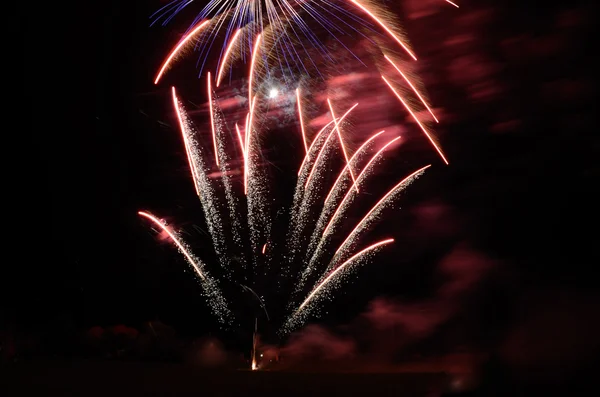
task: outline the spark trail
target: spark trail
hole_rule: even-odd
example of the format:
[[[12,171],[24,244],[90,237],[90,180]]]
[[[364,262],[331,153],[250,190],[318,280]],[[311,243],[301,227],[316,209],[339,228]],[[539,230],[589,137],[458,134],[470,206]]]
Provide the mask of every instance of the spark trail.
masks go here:
[[[139,211],[138,215],[150,220],[152,222],[168,235],[171,240],[176,246],[200,279],[200,283],[208,299],[209,306],[222,323],[228,323],[232,320],[232,315],[225,300],[222,295],[218,287],[218,283],[204,270],[205,265],[191,253],[191,251],[185,242],[169,227],[163,222],[149,212]]]
[[[301,274],[297,285],[296,292],[304,287],[310,276],[316,269],[316,264],[323,253],[325,247],[328,242],[334,227],[335,223],[349,207],[352,199],[356,196],[356,191],[352,189],[348,189],[348,191],[331,216],[328,215],[332,210],[333,203],[326,207],[323,207],[327,210],[323,212],[315,229],[315,233],[321,230],[321,236],[314,239],[318,242],[313,250],[308,250],[306,254],[311,256],[306,267]],[[396,137],[390,141],[375,153],[361,171],[357,179],[358,184],[361,184],[373,171],[380,157],[390,145],[397,141],[401,137]],[[326,222],[328,218],[329,221],[323,230],[322,225]]]
[[[223,225],[219,203],[215,191],[215,189],[208,176],[208,169],[205,163],[200,146],[196,139],[196,135],[192,123],[176,95],[176,91],[172,87],[172,94],[174,107],[178,118],[180,128],[183,138],[190,167],[192,171],[195,187],[201,203],[209,231],[220,263],[223,268],[227,268],[227,262],[225,254],[226,247],[224,241]]]
[[[371,245],[357,253],[339,266],[322,279],[310,293],[293,314],[289,317],[283,329],[291,330],[299,325],[298,323],[305,320],[309,312],[310,305],[315,303],[315,300],[325,293],[330,292],[343,281],[344,276],[348,276],[348,271],[352,265],[361,260],[366,259],[366,256],[374,254],[376,250],[387,244],[394,242],[394,239],[386,239]]]

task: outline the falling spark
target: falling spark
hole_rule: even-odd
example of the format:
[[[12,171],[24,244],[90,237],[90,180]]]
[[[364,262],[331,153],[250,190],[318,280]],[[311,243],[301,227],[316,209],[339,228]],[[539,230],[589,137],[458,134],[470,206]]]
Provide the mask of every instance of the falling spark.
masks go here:
[[[260,32],[256,38],[256,39],[252,55],[249,75],[248,98],[253,98],[253,91],[252,93],[253,87],[253,81],[257,55],[259,50],[259,47],[261,42],[261,38],[262,34]]]
[[[187,43],[199,32],[211,21],[206,20],[198,24],[198,26],[193,29],[186,35],[183,38],[176,46],[172,51],[168,57],[164,62],[155,79],[154,84],[156,85],[173,59],[179,52],[186,43]]]
[[[152,221],[164,231],[176,245],[180,251],[186,258],[189,263],[196,272],[199,277],[203,280],[207,279],[202,270],[200,265],[196,263],[196,262],[188,252],[184,246],[170,229],[159,220],[159,219],[148,213],[143,211],[138,211],[139,215],[148,219]]]
[[[201,197],[197,176],[198,174],[195,163],[192,158],[191,147],[185,132],[185,126],[182,113],[179,107],[178,99],[176,95],[175,87],[172,87],[172,96],[174,107],[178,120],[184,143],[192,177],[194,183],[194,187],[198,196]]]
[[[327,100],[332,117],[334,121],[335,127],[334,129],[337,131],[337,134],[347,166],[354,183],[353,186],[358,193],[358,187],[356,184],[356,179],[352,170],[345,145],[343,140],[341,131],[339,125],[339,123],[335,121],[336,119],[332,104],[328,97]]]
[[[349,0],[368,15],[377,23],[397,42],[398,42],[401,47],[416,61],[417,59],[413,52],[409,48],[384,22],[363,5],[356,0]]]
[[[397,137],[391,140],[378,151],[370,160],[365,166],[361,172],[358,177],[358,182],[361,183],[371,170],[371,167],[379,157],[386,149],[401,137]],[[323,236],[327,235],[335,220],[336,220],[343,210],[352,192],[351,188],[345,196],[336,210],[334,214],[331,218],[323,233]]]
[[[207,77],[207,85],[209,108],[211,128],[214,150],[216,165],[219,166],[219,159],[217,145],[217,140],[215,127],[212,96],[211,78],[211,74],[212,73],[208,72]]]
[[[457,8],[459,8],[459,6],[451,1],[449,0],[445,0],[446,2],[456,7]]]
[[[369,143],[370,143],[379,136],[385,132],[385,129],[373,135],[363,143],[350,159],[349,163],[342,169],[324,201],[327,203],[338,186],[342,179],[346,174],[349,169],[350,165],[357,161],[358,155],[362,153],[362,151],[366,149]]]
[[[427,130],[416,116],[412,110],[405,101],[402,97],[394,88],[388,80],[382,75],[382,78],[411,115],[416,122],[424,133],[432,145],[438,153],[446,165],[449,164],[446,158],[440,148],[433,139]]]
[[[342,189],[343,184],[341,182],[346,174],[347,168],[344,168],[340,173],[337,179],[333,185],[326,199],[320,215],[312,234],[308,248],[306,251],[306,258],[305,262],[310,263],[303,272],[294,292],[296,294],[302,289],[308,277],[313,272],[313,263],[319,256],[320,251],[325,243],[325,238],[323,238],[324,230],[332,211],[336,209],[335,204],[335,200]],[[359,158],[376,138],[385,131],[381,131],[371,136],[367,141],[366,140],[356,152],[350,160],[350,163],[358,162]],[[368,169],[370,164],[374,161],[383,150],[398,139],[399,137],[394,139],[382,148],[371,160],[363,170],[364,172]],[[349,189],[346,196],[350,195],[355,190]],[[339,208],[345,206],[343,201]]]
[[[244,143],[239,127],[237,123],[235,125],[236,132],[238,139],[240,147],[240,149],[242,153],[242,158],[245,158],[245,147]]]
[[[252,129],[253,117],[255,108],[256,100],[256,95],[251,102],[250,111],[247,118],[247,127],[245,133],[245,153],[246,159],[245,157],[244,178],[244,194],[248,195],[248,182],[249,174],[250,144],[250,140]]]
[[[298,308],[296,313],[304,309],[304,308],[314,297],[320,291],[331,282],[334,277],[345,269],[352,263],[371,251],[376,249],[384,245],[394,242],[394,238],[390,238],[376,243],[362,250],[347,260],[330,273],[318,284]]]
[[[396,194],[400,192],[405,188],[424,172],[424,171],[432,165],[428,165],[414,172],[405,178],[386,193],[371,209],[361,220],[349,234],[342,244],[339,247],[336,251],[334,258],[343,251],[356,235],[365,228],[369,224],[382,208],[386,206],[392,200],[388,200]]]
[[[439,121],[435,115],[430,107],[422,96],[417,89],[408,78],[401,70],[388,56],[389,55],[385,55],[386,60],[397,70],[406,82],[412,89],[413,91],[417,96],[437,123],[439,123]]]
[[[322,156],[329,140],[336,128],[334,128],[330,133],[327,138],[318,155],[314,163],[310,173],[307,179],[305,185],[305,189],[308,185],[316,169],[320,159]],[[336,127],[349,115],[352,110],[358,106],[358,103],[356,103],[347,111],[342,116],[339,120],[335,119],[334,115],[332,112],[333,122]],[[349,161],[346,159],[346,164]],[[338,132],[339,134],[339,129]]]
[[[230,323],[231,319],[231,313],[228,308],[225,300],[222,296],[217,284],[203,269],[203,264],[191,254],[185,243],[163,222],[149,212],[142,211],[138,211],[138,215],[150,220],[152,222],[168,235],[171,240],[177,247],[179,251],[186,259],[189,264],[201,280],[201,284],[208,298],[208,302],[213,312],[219,319],[223,323]]]
[[[241,29],[238,29],[230,41],[228,46],[227,47],[220,65],[217,75],[216,85],[218,88],[220,84],[223,77],[224,72],[227,62],[227,60],[235,44],[237,39],[242,31]]]
[[[266,251],[267,245],[266,243],[265,243],[262,248],[262,254],[264,255]]]
[[[334,120],[332,120],[323,127],[322,128],[315,136],[307,152],[304,157],[302,162],[299,168],[298,175],[300,176],[305,168],[309,158],[309,156],[316,144],[321,135],[328,127],[334,123]]]
[[[302,112],[301,99],[300,93],[300,89],[299,86],[296,90],[297,103],[298,109],[298,116],[300,123],[302,136],[305,150],[305,153],[308,153],[308,148],[304,124]]]

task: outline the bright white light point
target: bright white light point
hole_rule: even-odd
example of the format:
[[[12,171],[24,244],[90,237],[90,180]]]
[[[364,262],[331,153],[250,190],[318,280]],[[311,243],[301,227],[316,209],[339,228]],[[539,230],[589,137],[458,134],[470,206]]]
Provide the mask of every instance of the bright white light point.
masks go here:
[[[268,97],[272,99],[278,96],[279,92],[277,88],[271,88],[269,92]]]

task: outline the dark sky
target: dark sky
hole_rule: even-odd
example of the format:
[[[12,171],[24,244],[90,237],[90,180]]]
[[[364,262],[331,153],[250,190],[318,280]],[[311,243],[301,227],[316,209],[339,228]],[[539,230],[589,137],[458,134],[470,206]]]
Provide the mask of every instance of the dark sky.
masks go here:
[[[416,10],[404,7],[405,26],[426,67],[423,77],[432,99],[448,116],[440,138],[453,164],[445,169],[439,163],[426,180],[412,189],[399,220],[407,225],[395,235],[405,242],[379,264],[387,272],[366,272],[366,281],[347,286],[355,291],[332,308],[350,307],[338,317],[351,318],[372,298],[379,295],[414,297],[426,295],[431,287],[431,268],[455,245],[465,241],[488,256],[501,259],[508,273],[516,273],[523,287],[558,284],[575,288],[597,288],[596,263],[598,163],[596,61],[591,40],[593,7],[582,1],[563,5],[546,2],[543,10],[519,1],[463,1],[461,10],[438,10],[430,16],[415,19]],[[199,293],[200,289],[173,248],[159,242],[135,213],[145,207],[180,224],[202,223],[188,179],[185,156],[176,130],[162,126],[156,120],[175,126],[166,85],[156,89],[151,82],[158,65],[185,25],[150,28],[148,16],[160,5],[158,1],[121,1],[53,2],[42,17],[44,28],[25,54],[25,101],[21,104],[40,125],[34,132],[37,154],[27,167],[34,167],[20,193],[28,214],[21,222],[29,246],[13,262],[18,274],[7,280],[16,291],[9,302],[8,318],[20,324],[41,325],[62,314],[71,318],[79,325],[135,323],[156,317],[190,332],[203,332],[215,327]],[[427,209],[433,210],[433,220],[427,223]]]

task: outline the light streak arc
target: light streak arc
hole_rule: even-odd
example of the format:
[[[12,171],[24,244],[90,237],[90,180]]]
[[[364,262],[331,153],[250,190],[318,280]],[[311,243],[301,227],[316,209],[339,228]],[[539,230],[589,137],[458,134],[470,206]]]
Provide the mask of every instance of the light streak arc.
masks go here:
[[[217,73],[216,87],[220,87],[219,86],[223,77],[224,72],[227,62],[227,60],[237,39],[240,35],[242,31],[241,28],[236,31],[227,48],[223,57]]]
[[[373,19],[378,24],[398,43],[416,62],[417,58],[415,55],[401,39],[379,18],[374,14],[367,8],[356,0],[350,0],[350,1]]]
[[[203,282],[206,278],[200,267],[188,252],[184,246],[179,240],[171,231],[167,226],[163,224],[160,220],[151,214],[143,211],[138,211],[139,215],[146,218],[150,220],[158,226],[165,232],[167,233],[170,238],[176,245],[180,251],[186,258],[187,260],[194,269],[198,275],[202,278]]]
[[[353,186],[358,193],[358,187],[356,184],[356,179],[352,170],[345,145],[343,139],[339,124],[339,123],[335,121],[336,119],[332,104],[329,98],[327,100],[332,117],[334,121],[335,127],[337,134],[347,166],[353,181]]]
[[[195,162],[193,161],[190,144],[187,137],[185,132],[186,128],[181,111],[179,107],[178,99],[176,95],[175,87],[172,87],[172,97],[174,106],[178,120],[179,125],[180,129],[182,135],[190,169],[192,176],[194,187],[199,198],[201,195],[199,189],[199,185],[197,177],[198,172],[196,166]]]
[[[424,133],[432,145],[438,153],[446,165],[450,164],[449,163],[441,149],[436,143],[431,136],[427,130],[408,105],[402,97],[385,77],[382,74],[382,78],[410,114]]]
[[[384,204],[385,204],[387,199],[395,193],[400,188],[407,183],[430,167],[432,165],[427,165],[409,175],[387,192],[371,209],[361,220],[349,234],[342,244],[339,247],[336,251],[335,255],[337,255],[354,236],[363,225],[368,221],[370,216],[376,211]]]
[[[299,86],[296,90],[297,103],[298,109],[298,117],[300,122],[301,130],[305,152],[306,153],[308,153],[308,148],[306,135],[304,123],[303,118],[301,102],[300,90]]]
[[[207,75],[208,95],[209,109],[209,113],[211,128],[213,143],[215,157],[216,165],[219,166],[219,161],[217,143],[216,131],[214,119],[214,113],[213,108],[211,78],[211,74],[209,71]]]
[[[373,155],[369,161],[362,170],[357,179],[360,183],[367,174],[366,173],[370,168],[371,166],[376,160],[388,147],[401,138],[402,137],[397,137],[392,139],[377,152]],[[341,201],[326,227],[323,232],[323,236],[327,235],[328,232],[334,221],[338,216],[344,205],[349,198],[352,193],[352,189],[349,189],[342,201]]]
[[[417,96],[437,123],[439,123],[439,121],[435,115],[430,107],[422,96],[417,89],[408,78],[401,70],[388,56],[389,55],[384,55],[386,59],[400,74],[408,85],[412,88],[413,91]]]
[[[318,140],[320,136],[330,125],[334,123],[333,119],[332,121],[328,122],[325,126],[321,128],[312,141],[307,153],[304,157],[300,167],[299,168],[298,175],[300,175],[301,174],[304,167],[308,161],[309,154],[312,152],[313,148]]]
[[[253,91],[252,93],[253,87],[253,79],[256,60],[257,55],[259,50],[259,47],[261,43],[262,33],[259,33],[257,37],[256,36],[256,41],[252,52],[252,56],[251,60],[249,76],[248,91],[248,98],[252,98],[253,96]]]
[[[348,169],[348,165],[358,158],[358,156],[367,146],[371,142],[379,136],[385,132],[385,129],[372,136],[361,145],[353,155],[350,159],[349,163],[343,168],[338,177],[332,186],[329,192],[324,201],[328,202],[332,194],[335,190],[338,185],[341,181],[345,173]]]
[[[305,188],[307,187],[310,181],[318,163],[325,149],[330,138],[335,130],[336,129],[332,130],[328,136],[326,141],[319,152],[319,153],[314,163],[310,173],[307,179],[305,184]],[[333,120],[334,124],[338,125],[349,115],[352,110],[358,106],[358,103],[356,103],[341,117],[337,123],[335,117]],[[333,112],[332,115],[333,117]]]
[[[159,81],[167,68],[173,59],[185,44],[187,43],[211,21],[209,20],[205,20],[196,27],[186,35],[184,37],[175,47],[172,51],[168,57],[164,62],[155,79],[154,84],[158,84]]]
[[[351,263],[367,253],[381,246],[394,242],[394,238],[390,238],[371,245],[354,255],[339,266],[334,270],[318,284],[303,302],[299,307],[296,312],[297,313],[303,309],[322,288],[329,283],[330,280]]]

